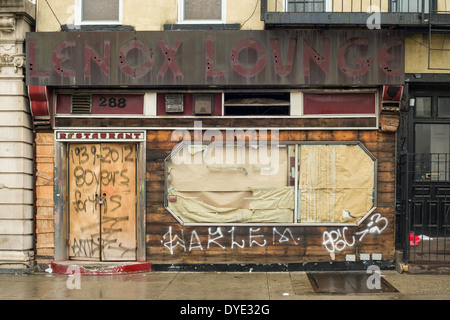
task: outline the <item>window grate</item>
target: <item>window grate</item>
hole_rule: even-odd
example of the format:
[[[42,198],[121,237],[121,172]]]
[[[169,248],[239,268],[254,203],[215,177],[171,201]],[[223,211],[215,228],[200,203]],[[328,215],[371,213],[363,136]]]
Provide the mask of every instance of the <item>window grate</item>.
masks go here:
[[[72,95],[71,108],[71,113],[74,114],[90,114],[91,112],[91,105],[92,107],[91,99],[91,95],[87,95],[86,94],[82,95]]]

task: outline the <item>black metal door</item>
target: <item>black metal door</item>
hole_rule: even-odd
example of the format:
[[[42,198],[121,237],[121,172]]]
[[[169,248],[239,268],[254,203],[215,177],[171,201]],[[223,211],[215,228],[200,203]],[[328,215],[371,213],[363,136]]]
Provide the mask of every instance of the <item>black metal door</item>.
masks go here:
[[[450,208],[450,189],[449,174],[450,154],[444,153],[437,153],[435,154],[415,154],[409,155],[409,166],[412,170],[410,173],[411,177],[410,218],[410,226],[415,235],[424,235],[430,237],[445,237],[448,233]]]
[[[445,96],[445,92],[434,91],[430,89],[422,92],[418,91],[414,93],[410,106],[408,129],[409,150],[404,154],[400,156],[400,172],[401,206],[405,213],[404,230],[405,249],[408,261],[450,262],[450,210],[450,97]]]

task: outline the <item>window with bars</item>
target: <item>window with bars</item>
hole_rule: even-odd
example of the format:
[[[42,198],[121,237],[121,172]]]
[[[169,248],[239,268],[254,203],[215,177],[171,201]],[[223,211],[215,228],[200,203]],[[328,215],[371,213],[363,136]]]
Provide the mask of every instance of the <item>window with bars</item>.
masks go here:
[[[415,163],[415,179],[420,180],[446,181],[450,180],[450,97],[437,95],[419,96],[414,97],[414,148],[416,154]]]
[[[430,4],[432,10],[435,9],[435,1],[433,0],[391,0],[390,3],[391,7],[390,11],[392,12],[413,13],[420,13],[418,12],[429,13],[430,11]]]
[[[326,0],[287,0],[287,8],[288,12],[325,12],[326,10]]]
[[[384,0],[365,1],[367,0],[285,0],[285,7],[287,12],[298,12],[302,13],[313,12],[366,12],[368,8],[372,5],[382,8],[384,5]],[[389,11],[396,13],[428,13],[437,10],[437,0],[389,0]]]

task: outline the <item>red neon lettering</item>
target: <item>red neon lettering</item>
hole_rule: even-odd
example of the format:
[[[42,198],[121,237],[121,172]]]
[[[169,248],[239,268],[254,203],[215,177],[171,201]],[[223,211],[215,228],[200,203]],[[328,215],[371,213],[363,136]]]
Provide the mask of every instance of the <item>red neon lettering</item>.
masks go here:
[[[402,44],[401,40],[397,39],[393,39],[382,45],[378,53],[378,60],[379,68],[385,73],[390,76],[401,76],[401,70],[396,69],[392,69],[389,65],[388,62],[394,59],[395,57],[388,52],[391,48],[397,46],[401,46]]]
[[[163,65],[159,71],[157,77],[160,78],[164,76],[169,68],[175,77],[183,77],[183,75],[175,59],[175,55],[177,52],[182,42],[183,41],[177,40],[176,40],[173,48],[169,48],[166,43],[165,40],[159,40],[158,43],[161,50],[165,58],[165,61]]]
[[[214,41],[210,39],[209,38],[206,42],[205,48],[206,54],[206,77],[214,77],[212,78],[219,77],[227,77],[227,71],[225,70],[219,70],[215,71],[214,68],[214,58],[213,60],[214,52],[213,54],[214,48]]]
[[[151,49],[147,45],[142,42],[138,40],[131,40],[120,48],[118,58],[119,66],[122,72],[131,77],[138,78],[145,76],[152,68],[153,64],[153,53]],[[129,65],[127,61],[127,56],[129,52],[134,49],[136,49],[142,52],[144,56],[144,62],[142,66],[136,68]]]
[[[62,66],[62,63],[70,59],[69,57],[63,54],[62,53],[63,50],[70,47],[75,47],[76,45],[75,41],[63,41],[57,46],[55,48],[52,53],[52,65],[54,70],[59,74],[65,77],[74,77],[76,76],[76,72],[75,70],[67,69]]]
[[[366,73],[372,68],[373,64],[373,58],[364,58],[354,57],[354,63],[361,67],[358,69],[354,69],[349,66],[346,59],[346,54],[349,48],[353,46],[368,46],[368,39],[350,39],[343,44],[340,48],[338,52],[338,65],[340,70],[345,74],[352,77],[364,75]]]
[[[324,53],[324,58],[315,50],[304,40],[303,43],[304,49],[303,56],[304,74],[305,78],[310,76],[310,64],[311,60],[315,62],[329,77],[331,71],[329,70],[330,62],[329,55],[330,57],[330,43],[329,39],[324,39],[323,45]]]
[[[110,73],[110,41],[104,41],[103,47],[104,55],[103,60],[98,53],[85,42],[84,47],[84,74],[85,78],[89,78],[91,73],[90,67],[91,63],[90,64],[91,60],[95,62],[105,74],[109,77]]]
[[[271,39],[272,51],[275,70],[279,76],[283,76],[284,77],[289,75],[292,69],[296,47],[297,39],[291,39],[290,41],[288,54],[287,61],[285,65],[283,65],[280,51],[278,39]]]
[[[239,74],[245,77],[249,78],[254,76],[258,74],[262,71],[265,66],[266,62],[266,56],[264,47],[258,42],[250,39],[246,39],[239,42],[231,49],[230,58],[230,62],[233,69]],[[240,52],[245,49],[252,49],[256,51],[258,57],[256,64],[252,67],[243,67],[239,60],[239,56]]]

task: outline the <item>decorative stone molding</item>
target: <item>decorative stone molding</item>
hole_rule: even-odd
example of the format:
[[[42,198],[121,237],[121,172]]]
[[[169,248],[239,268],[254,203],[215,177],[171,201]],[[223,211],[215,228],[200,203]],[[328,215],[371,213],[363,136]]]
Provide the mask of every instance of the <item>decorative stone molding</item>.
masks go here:
[[[33,128],[32,119],[28,112],[28,100],[25,93],[24,70],[26,55],[24,48],[26,33],[34,30],[36,7],[32,0],[0,0],[0,86],[3,106],[1,134],[3,138],[0,142],[3,165],[0,175],[0,213],[2,220],[0,230],[0,273],[7,272],[31,272],[35,264],[34,251],[35,238],[33,228],[33,192],[29,189],[33,184],[33,176],[29,174],[33,171],[32,152],[33,138]]]
[[[25,67],[25,55],[22,44],[24,40],[23,39],[24,34],[19,34],[27,31],[17,25],[17,20],[19,17],[14,14],[0,13],[0,39],[2,39],[0,46],[0,73],[5,76],[11,75],[11,72],[2,72],[3,67],[14,67],[14,73],[19,73],[19,69]]]
[[[23,54],[9,55],[11,54],[1,54],[0,52],[0,73],[3,66],[4,67],[14,67],[14,70],[17,74],[19,68],[23,68],[25,64],[25,55]]]
[[[5,32],[13,32],[15,29],[16,20],[14,15],[1,15],[0,18],[0,31]]]

